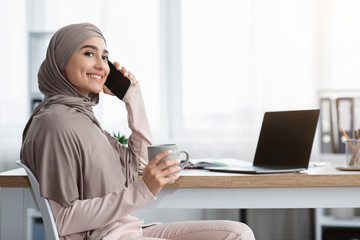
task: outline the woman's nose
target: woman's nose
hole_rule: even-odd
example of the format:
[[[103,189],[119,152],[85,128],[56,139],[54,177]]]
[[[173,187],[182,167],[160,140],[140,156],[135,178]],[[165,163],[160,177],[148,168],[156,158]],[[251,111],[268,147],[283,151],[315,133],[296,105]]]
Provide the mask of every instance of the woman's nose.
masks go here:
[[[99,69],[103,69],[106,68],[107,64],[107,62],[101,57],[96,59],[95,67]]]

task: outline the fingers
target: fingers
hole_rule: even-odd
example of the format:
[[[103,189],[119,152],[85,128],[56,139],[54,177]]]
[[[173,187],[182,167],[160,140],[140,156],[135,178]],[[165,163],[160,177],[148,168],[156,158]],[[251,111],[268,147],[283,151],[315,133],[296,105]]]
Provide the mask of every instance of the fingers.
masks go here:
[[[161,153],[154,156],[152,160],[149,162],[148,166],[150,169],[152,175],[158,175],[158,177],[163,178],[168,177],[166,176],[171,175],[179,172],[182,169],[177,165],[180,163],[178,159],[175,158],[163,160],[164,159],[170,155],[171,155],[171,151],[165,151]]]
[[[134,75],[129,71],[127,71],[125,67],[121,67],[119,62],[116,61],[114,62],[113,63],[117,70],[122,72],[124,76],[129,78],[130,80],[131,78],[132,84],[130,85],[135,86],[138,82]]]
[[[129,73],[129,71],[128,73],[125,67],[121,67],[120,65],[121,64],[116,61],[113,63],[117,70],[122,72],[124,76],[128,77]]]
[[[114,62],[113,63],[113,64],[119,72],[121,69],[120,63],[116,61]]]
[[[121,67],[120,65],[121,64],[115,61],[114,63],[113,63],[117,70],[122,72],[124,76],[128,77],[129,73],[129,71],[128,73],[125,67]]]
[[[122,71],[125,77],[128,77],[130,80],[131,78],[132,84],[130,85],[135,86],[138,82],[134,75],[132,75],[134,74],[128,71],[126,71],[125,67],[122,67]]]
[[[152,173],[154,177],[152,181],[156,182],[156,180],[161,188],[168,183],[176,180],[179,178],[179,174],[178,174],[181,170],[181,168],[176,165],[177,162],[175,158],[174,161],[168,160],[166,160],[157,166],[156,165],[156,169],[153,169]]]
[[[162,152],[156,155],[151,159],[148,160],[151,160],[149,164],[149,165],[153,164],[151,165],[157,165],[160,160],[165,158],[171,155],[172,153],[172,151],[166,151]]]
[[[156,196],[166,184],[176,180],[179,178],[178,172],[182,169],[176,164],[180,164],[179,163],[178,159],[174,159],[176,158],[160,161],[172,154],[170,153],[172,152],[166,151],[156,155],[149,163],[145,168],[143,174],[143,180],[148,187],[151,192]]]
[[[166,160],[157,165],[158,170],[156,176],[157,174],[158,179],[162,186],[172,181],[174,181],[178,179],[179,175],[178,173],[182,170],[181,169],[179,166],[176,165],[180,162],[176,159],[168,159],[170,160]]]
[[[181,168],[177,166],[173,166],[168,168],[167,169],[162,171],[162,177],[160,179],[161,183],[162,181],[162,186],[164,186],[169,183],[171,183],[175,181],[179,178],[179,173],[181,169]]]
[[[166,183],[167,184],[175,181],[180,178],[179,177],[178,171],[177,173],[171,176],[167,176],[165,179]]]
[[[134,86],[138,83],[137,79],[135,77],[132,72],[128,71],[127,71],[125,67],[121,67],[119,63],[117,62],[112,63],[115,65],[116,69],[122,72],[124,76],[129,78],[130,80],[131,78],[132,84],[130,85]]]
[[[104,84],[103,89],[104,93],[114,96],[114,95],[109,88],[105,85]]]
[[[166,170],[175,167],[180,169],[177,169],[177,171],[180,171],[181,168],[178,166],[179,162],[177,159],[167,159],[169,160],[161,161],[163,162],[157,164],[157,167],[163,171],[168,171]]]

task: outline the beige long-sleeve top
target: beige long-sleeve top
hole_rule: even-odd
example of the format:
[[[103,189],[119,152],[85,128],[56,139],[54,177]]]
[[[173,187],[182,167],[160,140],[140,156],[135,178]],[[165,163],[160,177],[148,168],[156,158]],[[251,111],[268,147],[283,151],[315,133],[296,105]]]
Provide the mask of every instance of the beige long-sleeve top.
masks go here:
[[[85,232],[105,226],[111,223],[116,222],[111,228],[108,235],[115,234],[117,238],[132,239],[136,238],[141,235],[140,228],[144,222],[130,214],[156,199],[141,178],[129,184],[129,186],[121,191],[113,192],[101,197],[83,200],[76,200],[72,206],[64,207],[53,200],[49,199],[52,210],[54,216],[60,239],[65,240],[85,239]],[[137,155],[140,159],[139,170],[141,172],[148,162],[147,157],[147,146],[151,144],[151,132],[147,121],[144,104],[139,84],[129,89],[124,99],[128,113],[128,120],[129,128],[133,131],[129,139],[132,149],[132,153]],[[92,236],[96,238],[100,236]]]

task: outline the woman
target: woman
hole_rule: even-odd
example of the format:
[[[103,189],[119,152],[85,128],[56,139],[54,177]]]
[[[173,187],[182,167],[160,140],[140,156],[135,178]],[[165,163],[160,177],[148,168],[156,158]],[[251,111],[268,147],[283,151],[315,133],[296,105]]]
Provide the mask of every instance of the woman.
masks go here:
[[[44,101],[35,109],[26,126],[23,135],[23,143],[21,151],[21,160],[34,172],[40,184],[41,195],[49,200],[60,238],[65,240],[80,239],[127,239],[150,239],[154,238],[171,239],[254,239],[252,232],[247,226],[241,223],[226,221],[206,221],[166,224],[157,224],[145,227],[143,221],[130,214],[156,199],[155,197],[166,184],[177,179],[178,175],[166,178],[170,174],[175,173],[179,170],[178,166],[167,168],[179,163],[177,159],[171,159],[157,165],[158,161],[171,154],[167,152],[160,153],[149,162],[147,158],[147,146],[151,144],[151,134],[146,115],[140,87],[132,73],[115,63],[117,69],[132,79],[132,84],[124,98],[128,114],[128,123],[132,133],[126,146],[119,144],[117,140],[104,130],[93,114],[92,106],[98,103],[100,91],[114,95],[104,85],[109,72],[108,53],[105,40],[100,30],[90,23],[68,25],[56,32],[49,43],[46,58],[40,68],[38,76],[39,88],[45,97]],[[142,178],[138,179],[138,172],[142,173]]]

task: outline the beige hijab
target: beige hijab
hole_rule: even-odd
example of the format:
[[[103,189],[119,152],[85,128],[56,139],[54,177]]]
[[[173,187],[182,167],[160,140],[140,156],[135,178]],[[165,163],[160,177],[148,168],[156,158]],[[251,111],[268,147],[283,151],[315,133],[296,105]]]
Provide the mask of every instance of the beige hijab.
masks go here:
[[[38,76],[39,88],[45,98],[33,112],[23,132],[23,141],[20,158],[35,174],[40,184],[40,192],[43,197],[54,200],[65,207],[70,206],[78,199],[88,199],[105,195],[112,192],[121,190],[136,179],[139,160],[131,151],[131,141],[128,147],[120,145],[116,140],[103,130],[93,113],[92,107],[98,102],[99,98],[98,94],[92,94],[88,97],[83,96],[80,92],[65,79],[61,73],[74,53],[84,41],[92,37],[104,37],[99,29],[88,23],[66,26],[55,33],[49,44],[46,57],[40,68]]]

